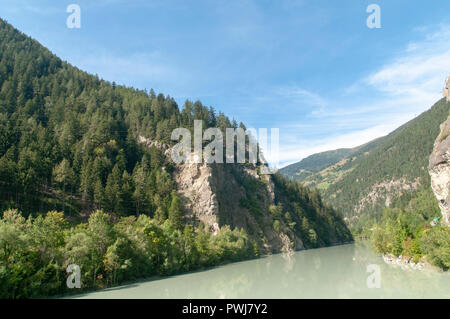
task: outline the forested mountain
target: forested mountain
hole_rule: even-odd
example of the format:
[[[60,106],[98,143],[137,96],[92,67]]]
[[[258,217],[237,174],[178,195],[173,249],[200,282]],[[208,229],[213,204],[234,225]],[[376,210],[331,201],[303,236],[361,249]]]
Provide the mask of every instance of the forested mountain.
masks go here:
[[[427,170],[429,157],[433,148],[433,144],[439,132],[439,125],[447,118],[450,104],[446,99],[441,99],[427,111],[397,129],[388,135],[361,146],[350,155],[312,175],[297,179],[311,186],[318,186],[325,201],[331,204],[345,215],[351,224],[355,224],[361,215],[381,213],[386,206],[390,206],[402,197],[414,198],[413,192],[430,189],[430,178]],[[294,177],[283,169],[281,172],[291,178]]]
[[[429,158],[440,129],[440,124],[448,118],[450,103],[444,98],[439,101],[429,110],[394,131],[388,135],[356,148],[332,151],[313,155],[306,159],[281,170],[282,174],[309,187],[317,187],[326,201],[342,212],[356,237],[370,238],[373,247],[378,253],[401,256],[403,262],[417,262],[425,260],[433,265],[445,270],[450,269],[450,228],[442,220],[437,200],[430,184],[430,175],[428,171]],[[440,184],[441,207],[445,207],[445,186],[448,181],[448,164],[445,168],[435,169],[435,182]],[[305,170],[314,159],[319,164],[329,161],[329,165],[315,172]],[[448,132],[441,132],[437,142],[441,142],[448,136]],[[434,160],[434,165],[441,162]],[[445,154],[445,148],[440,153]]]
[[[186,101],[182,112],[171,97],[121,86],[98,79],[62,61],[38,43],[1,21],[0,64],[0,119],[1,123],[0,136],[0,180],[2,184],[2,208],[13,206],[27,214],[55,209],[64,211],[66,215],[79,216],[98,208],[102,208],[119,216],[156,212],[158,207],[162,220],[166,217],[172,199],[171,192],[174,188],[174,182],[171,176],[173,165],[167,161],[161,149],[155,146],[147,148],[137,142],[139,135],[169,144],[172,130],[180,126],[192,128],[194,119],[203,120],[204,127],[217,126],[230,128],[232,124],[227,117],[197,102]]]
[[[236,122],[199,102],[186,101],[181,111],[172,97],[117,85],[88,74],[61,60],[37,42],[0,19],[0,208],[5,211],[0,223],[0,293],[2,297],[33,297],[65,292],[65,266],[74,263],[82,266],[83,288],[97,288],[117,284],[123,281],[158,274],[169,274],[284,250],[317,247],[348,241],[353,238],[339,214],[323,203],[318,193],[278,176],[271,177],[260,174],[258,165],[242,164],[224,165],[175,165],[168,154],[174,143],[169,137],[175,127],[186,127],[192,130],[194,120],[202,120],[203,128],[216,127],[222,129],[239,126]]]
[[[290,165],[280,169],[280,173],[289,179],[301,181],[305,186],[316,187],[320,189],[324,189],[341,177],[342,177],[344,173],[350,170],[364,157],[370,153],[370,151],[374,149],[381,144],[385,137],[383,137],[354,148],[347,148],[327,151],[311,155],[299,162]]]
[[[424,259],[430,263],[447,271],[450,267],[450,229],[448,219],[449,213],[448,204],[449,198],[448,194],[450,182],[450,173],[448,156],[450,141],[450,111],[447,120],[440,125],[441,130],[434,144],[433,152],[431,154],[428,169],[431,179],[431,187],[402,196],[384,210],[381,218],[376,219],[372,218],[360,219],[359,226],[359,231],[362,235],[370,237],[375,250],[380,253],[396,256],[401,256],[401,260],[404,262],[409,260],[416,263]]]
[[[349,148],[343,148],[345,149],[340,149],[322,152],[311,155],[303,159],[299,162],[289,165],[280,169],[280,173],[291,179],[295,180],[299,179],[303,181],[309,176],[322,170],[327,167],[336,163],[352,154],[353,150]]]

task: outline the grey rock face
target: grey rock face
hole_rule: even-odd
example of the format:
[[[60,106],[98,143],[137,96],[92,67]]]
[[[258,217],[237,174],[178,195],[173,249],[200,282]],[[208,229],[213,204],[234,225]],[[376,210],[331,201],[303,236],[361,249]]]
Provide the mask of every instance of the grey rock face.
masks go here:
[[[441,131],[434,144],[434,148],[429,160],[429,173],[431,177],[431,185],[434,193],[439,203],[444,222],[449,226],[450,212],[450,115],[445,122],[440,125]]]
[[[275,193],[275,187],[270,175],[260,175],[255,166],[244,167],[240,165],[228,164],[216,164],[196,163],[192,161],[176,164],[173,176],[177,186],[177,192],[182,201],[185,212],[185,222],[196,225],[201,223],[214,235],[218,234],[223,226],[228,226],[232,228],[244,229],[254,239],[265,239],[259,242],[259,247],[262,254],[290,251],[304,249],[303,241],[293,233],[282,221],[280,226],[281,232],[276,232],[273,228],[274,221],[268,211],[270,205],[274,205]],[[247,178],[264,181],[265,187],[261,192],[262,204],[265,209],[259,223],[250,211],[240,205],[240,201],[245,195],[246,191],[236,178],[236,173],[242,178]],[[172,149],[169,145],[152,140],[143,136],[138,136],[138,142],[150,147],[154,146],[162,150],[167,158],[171,157]]]

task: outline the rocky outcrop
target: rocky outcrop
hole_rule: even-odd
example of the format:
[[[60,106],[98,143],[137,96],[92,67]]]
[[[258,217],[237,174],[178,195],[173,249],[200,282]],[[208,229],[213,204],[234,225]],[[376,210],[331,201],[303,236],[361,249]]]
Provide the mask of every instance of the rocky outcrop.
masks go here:
[[[184,163],[177,166],[175,173],[175,178],[178,188],[178,193],[182,199],[186,212],[187,210],[186,218],[193,223],[200,221],[207,227],[209,231],[215,235],[220,231],[218,221],[219,207],[217,199],[212,186],[212,181],[213,179],[211,167],[204,163],[203,164],[189,163]]]
[[[394,265],[398,266],[404,270],[419,270],[430,269],[434,269],[436,268],[432,266],[429,263],[422,259],[422,260],[415,262],[413,261],[411,257],[405,256],[398,256],[398,257],[391,254],[386,254],[382,256],[383,259],[386,264]]]
[[[162,150],[166,156],[169,156],[170,154],[170,146],[167,144],[163,143],[159,141],[153,140],[149,138],[139,135],[137,139],[139,143],[141,143],[147,146],[147,147],[151,147],[153,146],[158,148]]]
[[[244,229],[249,235],[259,243],[260,250],[264,254],[278,252],[287,252],[304,248],[302,241],[285,225],[281,223],[280,232],[275,231],[273,227],[274,221],[269,213],[269,206],[274,204],[274,185],[269,175],[259,175],[255,167],[244,167],[240,165],[226,164],[208,164],[184,163],[177,166],[174,175],[178,188],[178,193],[182,199],[186,212],[186,217],[190,223],[197,224],[201,221],[213,234],[217,234],[222,226],[228,225],[232,228]],[[265,187],[259,190],[259,197],[265,209],[260,217],[257,217],[239,203],[246,195],[246,191],[240,180],[249,179],[263,182]]]
[[[262,254],[281,252],[289,252],[305,248],[301,239],[286,225],[281,220],[279,232],[273,228],[274,221],[269,212],[269,206],[275,203],[275,187],[270,175],[260,174],[256,165],[224,164],[213,164],[187,162],[175,165],[173,176],[177,186],[177,192],[183,202],[185,222],[194,225],[204,224],[211,234],[218,234],[222,226],[228,225],[232,228],[244,229],[250,237],[256,241]],[[264,208],[261,216],[257,216],[241,205],[241,200],[246,197],[247,191],[241,183],[246,179],[253,183],[258,183],[265,186],[255,190]],[[148,147],[155,146],[163,151],[168,160],[171,155],[172,149],[169,145],[138,135],[138,141]]]
[[[441,131],[434,144],[433,152],[431,153],[429,161],[429,173],[431,177],[431,185],[434,193],[439,203],[444,222],[448,225],[450,225],[449,221],[450,217],[450,115],[445,122],[440,125]]]
[[[445,88],[443,92],[443,96],[445,97],[447,101],[450,101],[450,78],[449,76],[446,80],[446,83]]]
[[[394,180],[394,179],[380,183],[374,184],[371,188],[370,192],[359,201],[355,208],[355,212],[359,213],[363,210],[368,207],[373,207],[379,201],[383,201],[384,207],[389,207],[393,201],[399,197],[403,194],[412,192],[418,189],[420,185],[420,180],[421,179],[417,178],[413,181],[409,181],[406,177],[403,178]],[[357,184],[360,181],[356,180]]]

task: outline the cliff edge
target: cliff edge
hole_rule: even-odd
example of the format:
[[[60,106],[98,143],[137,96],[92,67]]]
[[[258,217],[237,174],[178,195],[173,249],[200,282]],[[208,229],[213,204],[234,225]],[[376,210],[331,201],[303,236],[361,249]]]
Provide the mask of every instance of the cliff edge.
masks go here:
[[[446,121],[441,124],[440,128],[441,130],[434,144],[433,152],[431,153],[429,161],[429,173],[431,177],[431,185],[434,193],[439,203],[444,222],[448,225],[450,225],[449,221],[450,217],[450,115]]]

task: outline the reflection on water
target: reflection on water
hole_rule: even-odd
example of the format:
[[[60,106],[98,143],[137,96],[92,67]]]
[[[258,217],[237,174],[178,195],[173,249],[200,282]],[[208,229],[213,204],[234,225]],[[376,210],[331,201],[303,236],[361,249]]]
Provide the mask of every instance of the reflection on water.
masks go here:
[[[398,267],[385,264],[381,257],[370,250],[364,241],[355,244],[295,252],[291,254],[278,254],[255,260],[231,264],[204,271],[197,272],[122,286],[80,296],[84,298],[450,298],[450,274],[430,271],[403,270]],[[366,282],[369,275],[366,271],[368,264],[378,264],[381,270],[381,288],[368,288]]]

